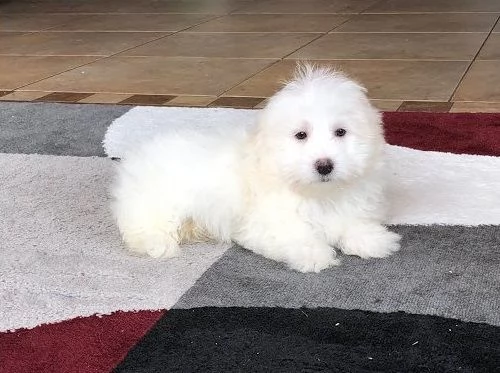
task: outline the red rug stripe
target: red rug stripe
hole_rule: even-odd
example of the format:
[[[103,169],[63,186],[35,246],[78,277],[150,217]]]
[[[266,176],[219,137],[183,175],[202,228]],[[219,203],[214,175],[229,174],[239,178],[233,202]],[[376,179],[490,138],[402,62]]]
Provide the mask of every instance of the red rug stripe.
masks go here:
[[[387,112],[383,114],[387,142],[393,145],[397,145],[425,151],[432,151],[447,152],[459,154],[471,154],[495,156],[500,156],[500,113],[435,113],[413,112]]]
[[[79,373],[110,372],[124,358],[127,353],[144,335],[164,313],[163,311],[142,311],[140,312],[118,312],[111,315],[99,317],[95,316],[84,318],[79,318],[55,324],[44,325],[28,330],[19,330],[14,332],[0,333],[0,373],[47,373],[51,372],[56,373],[64,372]]]

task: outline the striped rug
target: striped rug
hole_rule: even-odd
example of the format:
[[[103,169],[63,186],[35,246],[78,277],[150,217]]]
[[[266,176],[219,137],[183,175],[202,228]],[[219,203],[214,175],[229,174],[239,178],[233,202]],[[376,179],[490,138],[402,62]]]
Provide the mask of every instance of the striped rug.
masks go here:
[[[126,149],[161,131],[166,132],[189,126],[205,132],[216,126],[249,125],[255,118],[256,110],[213,108],[135,107],[108,105],[4,102],[0,104],[0,342],[0,372],[219,372],[223,371],[268,372],[318,371],[335,372],[495,372],[500,370],[500,114],[468,114],[393,112],[384,114],[391,173],[390,199],[393,205],[389,224],[402,235],[402,250],[390,258],[375,261],[342,256],[342,265],[316,274],[300,274],[236,246],[207,244],[187,246],[175,260],[156,260],[132,256],[124,250],[108,210],[108,189],[115,162]]]

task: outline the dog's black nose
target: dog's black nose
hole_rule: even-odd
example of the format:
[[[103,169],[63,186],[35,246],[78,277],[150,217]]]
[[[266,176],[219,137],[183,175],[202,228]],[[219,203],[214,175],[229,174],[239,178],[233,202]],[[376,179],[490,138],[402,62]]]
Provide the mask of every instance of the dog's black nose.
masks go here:
[[[327,158],[323,158],[325,159],[320,159],[316,161],[315,166],[318,173],[322,175],[327,175],[331,173],[334,167],[332,160]]]

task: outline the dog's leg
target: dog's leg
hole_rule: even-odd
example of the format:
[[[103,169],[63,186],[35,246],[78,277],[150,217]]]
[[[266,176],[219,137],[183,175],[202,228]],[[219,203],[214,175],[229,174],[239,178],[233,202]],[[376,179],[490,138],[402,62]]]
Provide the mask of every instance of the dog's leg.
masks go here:
[[[397,234],[388,230],[383,225],[373,222],[357,220],[353,220],[346,224],[337,244],[344,254],[349,255],[356,255],[362,258],[380,258],[389,256],[400,249],[400,236]]]
[[[149,216],[140,221],[129,217],[127,221],[119,221],[119,226],[122,233],[123,239],[130,250],[141,254],[145,254],[155,258],[163,257],[168,258],[177,256],[179,253],[179,236],[178,231],[179,225],[177,222],[164,220],[158,221],[152,221]]]
[[[139,188],[134,184],[127,184],[125,188],[117,188],[112,206],[113,212],[122,237],[128,249],[139,254],[146,255],[157,258],[162,257],[173,257],[178,255],[179,251],[179,230],[181,223],[178,212],[179,208],[168,200],[154,198],[154,192],[151,196],[147,192],[141,193],[138,192]]]
[[[270,250],[282,251],[284,256],[284,262],[287,263],[290,268],[302,272],[318,272],[335,265],[339,265],[340,261],[336,258],[336,254],[332,247],[319,240],[314,240],[312,236],[310,240],[295,240],[287,242],[270,247]]]
[[[179,252],[179,245],[176,239],[169,234],[151,234],[151,233],[144,237],[144,247],[148,255],[155,258],[161,258],[159,257],[169,258],[173,257],[178,256]]]
[[[244,247],[267,258],[286,263],[290,268],[302,272],[318,272],[331,266],[339,264],[335,251],[325,242],[315,237],[311,228],[297,219],[293,219],[288,216],[286,221],[282,220],[278,222],[262,221],[247,227],[247,234],[244,234],[236,241]]]

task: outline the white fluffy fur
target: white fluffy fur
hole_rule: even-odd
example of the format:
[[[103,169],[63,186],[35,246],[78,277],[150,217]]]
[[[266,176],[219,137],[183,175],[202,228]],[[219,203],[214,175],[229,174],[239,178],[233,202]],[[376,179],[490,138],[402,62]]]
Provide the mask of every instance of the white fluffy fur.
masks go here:
[[[347,254],[363,257],[384,257],[399,249],[399,236],[383,227],[385,204],[383,189],[384,171],[383,150],[385,145],[379,112],[370,105],[363,87],[332,70],[304,65],[297,69],[295,77],[270,99],[254,128],[249,129],[236,125],[231,131],[207,132],[180,131],[176,135],[160,136],[128,153],[119,165],[116,183],[113,188],[113,210],[124,241],[131,250],[155,257],[172,257],[178,253],[180,243],[211,239],[222,241],[233,241],[254,252],[286,264],[293,269],[304,272],[316,272],[339,263],[333,246]],[[315,164],[320,159],[330,159],[335,165],[330,175],[320,175]],[[299,132],[307,132],[307,139],[299,140],[295,136]],[[340,128],[347,130],[345,136],[336,136],[335,131]]]

